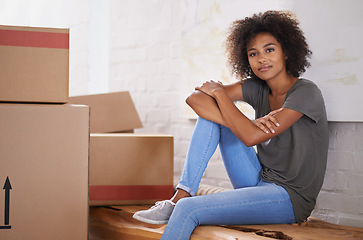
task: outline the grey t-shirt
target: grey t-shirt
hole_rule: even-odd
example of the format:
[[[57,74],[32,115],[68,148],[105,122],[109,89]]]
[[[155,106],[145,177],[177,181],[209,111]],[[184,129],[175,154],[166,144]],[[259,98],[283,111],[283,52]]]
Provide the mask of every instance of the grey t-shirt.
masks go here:
[[[317,196],[322,186],[326,168],[328,144],[328,126],[324,101],[320,89],[312,82],[305,79],[299,79],[290,89],[287,93],[283,104],[283,108],[288,108],[304,114],[301,118],[288,129],[277,136],[267,141],[257,145],[258,155],[262,168],[260,175],[263,180],[277,184],[285,188],[289,194],[292,202],[297,223],[305,221],[315,206]],[[269,88],[265,81],[257,79],[249,79],[242,82],[243,94],[244,99],[255,109],[257,119],[271,112],[269,104]]]

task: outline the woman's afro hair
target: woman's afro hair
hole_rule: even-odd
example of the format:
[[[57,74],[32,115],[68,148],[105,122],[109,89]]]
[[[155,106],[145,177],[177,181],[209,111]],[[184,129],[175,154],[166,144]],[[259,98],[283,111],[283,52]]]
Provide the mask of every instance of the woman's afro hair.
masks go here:
[[[229,29],[228,36],[225,43],[228,59],[228,64],[230,65],[232,72],[237,78],[242,79],[255,76],[250,67],[247,54],[247,46],[250,40],[254,38],[257,34],[266,32],[274,36],[281,45],[284,53],[287,57],[286,64],[287,71],[294,77],[299,77],[310,64],[308,60],[312,53],[309,49],[308,45],[302,31],[298,26],[298,21],[294,19],[290,13],[277,11],[268,11],[264,13],[255,14],[251,17],[247,17],[244,19],[235,21]]]

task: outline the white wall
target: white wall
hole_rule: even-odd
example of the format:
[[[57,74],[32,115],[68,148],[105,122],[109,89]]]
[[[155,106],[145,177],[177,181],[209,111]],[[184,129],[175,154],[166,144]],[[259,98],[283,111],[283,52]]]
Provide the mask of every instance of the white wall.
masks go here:
[[[144,126],[143,130],[138,128],[137,132],[148,133],[165,133],[174,135],[175,153],[175,179],[179,179],[195,121],[184,117],[185,105],[184,101],[188,87],[186,83],[192,69],[198,71],[198,61],[207,61],[208,55],[203,45],[207,39],[204,32],[198,32],[192,28],[202,22],[208,26],[207,37],[215,36],[219,41],[223,36],[223,32],[213,30],[213,24],[221,25],[214,17],[233,7],[235,15],[241,10],[241,19],[247,11],[251,11],[267,2],[266,10],[274,8],[287,9],[293,6],[294,1],[276,0],[271,1],[195,0],[180,0],[176,1],[154,0],[135,1],[131,0],[108,0],[104,1],[90,0],[56,0],[52,1],[40,0],[0,0],[0,24],[53,27],[69,27],[71,31],[70,72],[70,95],[76,95],[126,90],[130,91]],[[363,158],[362,143],[363,123],[353,122],[348,123],[338,122],[330,122],[330,141],[328,167],[323,189],[319,197],[314,216],[333,223],[363,227],[363,191],[359,184],[363,181]],[[209,165],[202,182],[229,188],[231,187],[224,169],[218,150]],[[217,72],[206,63],[201,70],[208,74],[199,73],[203,81],[220,76],[223,81],[229,81],[228,73],[221,71]],[[197,59],[191,57],[191,53],[200,53]],[[221,49],[216,49],[217,54],[222,53]],[[197,45],[201,38],[205,41]],[[206,23],[211,20],[214,24]]]

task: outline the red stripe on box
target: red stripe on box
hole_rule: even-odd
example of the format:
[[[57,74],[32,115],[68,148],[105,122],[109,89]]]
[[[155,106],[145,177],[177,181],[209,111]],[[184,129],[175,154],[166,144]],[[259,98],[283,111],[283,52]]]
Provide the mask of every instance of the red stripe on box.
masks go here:
[[[164,199],[168,199],[172,196],[173,192],[173,185],[137,185],[115,186],[103,185],[101,186],[89,186],[89,200],[99,201],[106,200],[112,201],[123,200],[145,200]]]
[[[69,33],[63,33],[41,32],[28,31],[10,30],[0,30],[0,45],[7,46],[33,47],[48,48],[69,49]]]

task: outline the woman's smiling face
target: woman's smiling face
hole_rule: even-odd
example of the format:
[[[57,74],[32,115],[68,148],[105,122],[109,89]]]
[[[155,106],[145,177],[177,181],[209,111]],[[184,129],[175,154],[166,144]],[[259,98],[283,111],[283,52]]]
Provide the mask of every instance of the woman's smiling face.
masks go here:
[[[261,79],[266,81],[271,80],[283,74],[287,74],[286,67],[286,61],[287,57],[284,55],[283,50],[279,42],[269,33],[260,33],[255,36],[255,38],[251,39],[247,47],[248,60],[251,68],[255,75]]]

